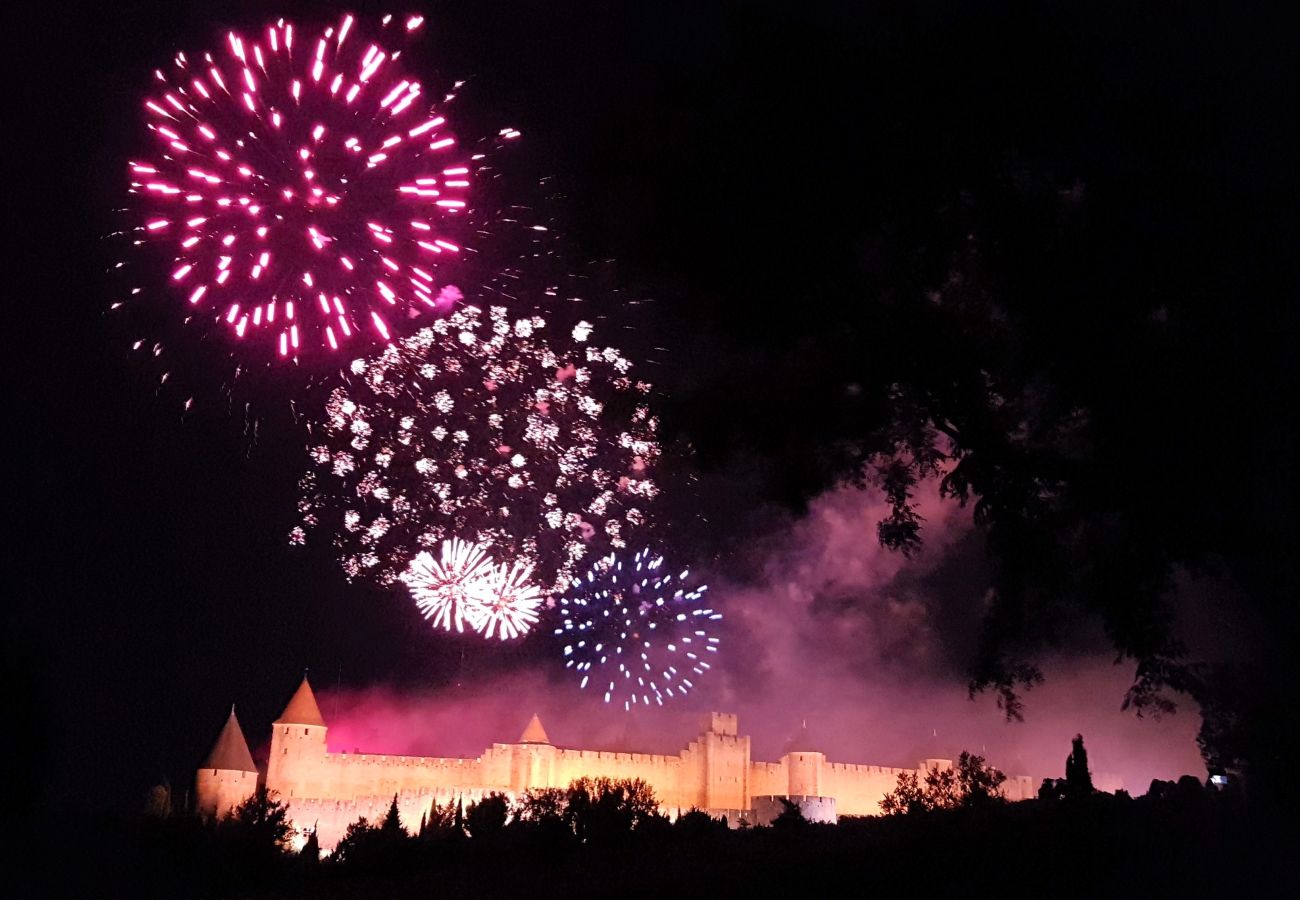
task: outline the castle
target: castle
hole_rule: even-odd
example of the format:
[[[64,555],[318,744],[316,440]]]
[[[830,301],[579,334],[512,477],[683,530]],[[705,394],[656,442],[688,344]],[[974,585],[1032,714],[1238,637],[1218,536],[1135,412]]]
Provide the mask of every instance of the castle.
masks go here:
[[[675,756],[571,749],[553,745],[536,714],[513,743],[495,743],[474,759],[338,753],[327,750],[327,727],[306,677],[274,724],[264,785],[287,804],[289,817],[300,835],[314,828],[322,849],[332,849],[352,822],[363,816],[374,822],[385,814],[395,794],[403,822],[419,823],[434,803],[462,802],[467,805],[494,791],[514,797],[534,788],[565,787],[577,777],[641,778],[652,787],[665,813],[672,816],[697,808],[731,823],[767,824],[791,799],[810,820],[835,821],[837,816],[879,814],[881,798],[895,787],[898,774],[952,766],[952,760],[922,760],[916,770],[828,761],[803,731],[776,763],[751,759],[750,737],[739,735],[736,715],[709,713],[700,734]],[[196,781],[198,808],[207,815],[222,815],[255,792],[261,778],[233,709]],[[1023,799],[1035,795],[1030,777],[1009,776],[1003,786],[1009,799]]]

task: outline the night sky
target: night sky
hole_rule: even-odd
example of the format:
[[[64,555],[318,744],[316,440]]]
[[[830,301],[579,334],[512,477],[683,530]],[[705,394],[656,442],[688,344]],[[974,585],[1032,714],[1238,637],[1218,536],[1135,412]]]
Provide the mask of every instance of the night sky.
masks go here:
[[[747,593],[736,619],[754,615],[766,595],[746,571],[796,529],[808,502],[824,512],[837,504],[834,441],[873,413],[857,393],[963,351],[962,335],[903,328],[899,309],[941,281],[967,230],[982,236],[1015,304],[1038,304],[1025,352],[1066,370],[1099,365],[1107,375],[1094,391],[1112,434],[1137,435],[1131,467],[1113,476],[1202,536],[1211,579],[1179,600],[1198,614],[1191,642],[1207,653],[1250,653],[1258,634],[1292,619],[1275,599],[1294,572],[1296,250],[1298,246],[1294,56],[1283,28],[1239,9],[1181,12],[1041,3],[474,3],[432,5],[414,64],[460,79],[482,130],[511,125],[525,134],[510,163],[531,177],[552,176],[579,259],[607,261],[626,296],[644,301],[609,318],[630,356],[651,359],[668,442],[694,450],[693,479],[660,513],[673,516],[676,550]],[[206,49],[229,27],[252,28],[279,14],[306,22],[315,5],[123,3],[99,17],[34,4],[10,30],[11,57],[28,61],[11,87],[8,188],[17,190],[20,250],[8,255],[11,397],[19,401],[6,420],[12,483],[6,665],[13,755],[26,770],[24,803],[135,808],[151,783],[188,780],[235,701],[254,745],[307,666],[318,687],[423,691],[547,669],[544,641],[484,651],[475,642],[437,641],[402,599],[346,583],[326,550],[287,548],[304,441],[272,400],[255,433],[215,401],[184,414],[176,392],[160,391],[105,311],[119,287],[103,273],[116,257],[107,235],[124,200],[124,161],[146,143],[138,107],[152,70],[179,48]],[[923,657],[890,651],[890,678],[940,683],[960,702],[978,618],[983,553],[973,537],[956,531],[944,550],[890,588],[933,599],[949,628]],[[1093,623],[1048,659],[1064,678],[1106,646]],[[1061,208],[1073,210],[1071,251],[1035,256]],[[879,555],[873,524],[862,520],[862,554]],[[754,629],[736,635],[736,650],[756,653]],[[1062,758],[1074,725],[1061,722]]]

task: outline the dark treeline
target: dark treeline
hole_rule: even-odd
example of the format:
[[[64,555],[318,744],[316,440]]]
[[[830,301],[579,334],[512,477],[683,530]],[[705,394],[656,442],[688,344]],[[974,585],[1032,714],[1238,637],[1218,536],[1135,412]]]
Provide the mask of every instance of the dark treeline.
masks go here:
[[[142,815],[129,819],[82,822],[63,835],[66,862],[37,869],[30,895],[167,897],[644,896],[822,896],[853,885],[932,896],[1283,896],[1289,867],[1280,834],[1257,823],[1236,780],[1153,782],[1145,797],[1093,790],[1081,741],[1077,738],[1062,779],[1046,779],[1037,800],[1009,803],[1002,797],[1002,774],[968,753],[951,769],[901,776],[880,817],[843,817],[834,825],[807,821],[793,803],[767,827],[730,823],[693,810],[672,820],[658,812],[656,796],[644,782],[581,779],[566,788],[534,789],[513,800],[493,793],[476,802],[437,804],[418,822],[402,822],[395,799],[382,820],[354,822],[332,853],[322,854],[313,834],[295,834],[284,803],[262,791],[219,820],[173,811],[164,792],[156,790]]]

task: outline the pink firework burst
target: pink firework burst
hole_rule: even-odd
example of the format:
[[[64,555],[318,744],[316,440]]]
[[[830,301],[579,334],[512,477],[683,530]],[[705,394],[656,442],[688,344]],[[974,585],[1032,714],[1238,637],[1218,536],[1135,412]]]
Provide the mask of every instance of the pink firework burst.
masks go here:
[[[350,14],[336,24],[310,36],[283,20],[248,38],[231,32],[220,50],[193,59],[180,52],[167,72],[156,70],[156,90],[144,103],[146,124],[156,141],[153,152],[129,164],[130,186],[143,213],[135,228],[140,240],[165,245],[171,258],[165,281],[180,316],[216,323],[233,347],[248,346],[248,355],[297,360],[310,354],[343,350],[350,358],[373,342],[388,343],[407,318],[446,310],[460,295],[447,279],[462,251],[461,233],[472,171],[445,119],[418,80],[402,70],[393,43],[420,27],[422,18],[384,18],[380,39],[368,40]]]

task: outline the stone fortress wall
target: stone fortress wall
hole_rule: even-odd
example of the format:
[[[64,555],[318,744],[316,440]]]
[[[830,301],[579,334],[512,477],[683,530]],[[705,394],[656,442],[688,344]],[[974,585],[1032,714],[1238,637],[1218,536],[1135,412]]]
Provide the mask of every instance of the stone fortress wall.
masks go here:
[[[322,849],[332,849],[352,822],[363,816],[372,821],[383,817],[395,795],[403,822],[414,829],[435,803],[471,803],[494,791],[514,798],[533,788],[563,788],[577,778],[643,779],[652,787],[665,814],[676,815],[694,808],[727,817],[734,827],[742,817],[756,823],[756,798],[766,821],[782,797],[794,798],[819,819],[832,821],[839,815],[877,815],[882,797],[894,788],[899,773],[953,765],[951,760],[923,760],[916,769],[828,762],[824,754],[795,741],[777,763],[752,760],[749,737],[739,735],[736,715],[712,713],[705,720],[700,734],[675,756],[559,748],[551,743],[536,715],[516,743],[495,743],[474,759],[329,752],[326,743],[327,729],[306,678],[273,728],[264,785],[286,803],[296,829],[315,829]],[[231,719],[196,781],[200,809],[221,814],[252,793],[258,781],[232,709]],[[1029,776],[1009,776],[1004,786],[1009,799],[1027,799],[1035,794]],[[241,755],[230,732],[232,727],[243,747]]]

